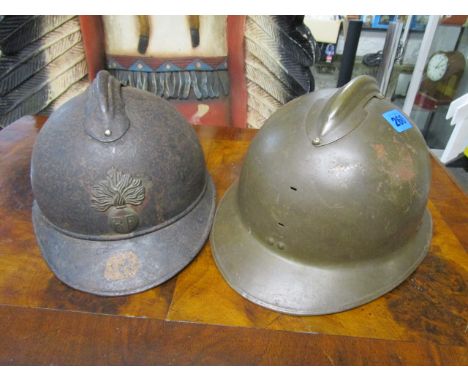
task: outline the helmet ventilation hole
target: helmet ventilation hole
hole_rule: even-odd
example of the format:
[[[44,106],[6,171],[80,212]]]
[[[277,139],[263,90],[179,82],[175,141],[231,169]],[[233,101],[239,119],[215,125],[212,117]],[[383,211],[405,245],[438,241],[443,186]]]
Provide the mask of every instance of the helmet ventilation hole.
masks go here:
[[[285,226],[283,223],[279,222],[278,221],[278,225],[282,227],[286,227]]]
[[[294,191],[297,191],[297,188],[292,186],[290,186],[290,189]]]

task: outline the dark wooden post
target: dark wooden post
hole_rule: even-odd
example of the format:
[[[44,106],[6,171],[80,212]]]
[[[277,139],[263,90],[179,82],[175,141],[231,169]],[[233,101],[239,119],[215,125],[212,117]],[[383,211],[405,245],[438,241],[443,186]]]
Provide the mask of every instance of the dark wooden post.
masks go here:
[[[105,56],[104,33],[102,18],[102,16],[79,16],[84,49],[88,68],[88,77],[91,82],[94,79],[98,71],[105,68]]]
[[[231,127],[246,128],[247,124],[247,93],[245,73],[244,31],[245,27],[245,16],[228,16],[227,21],[228,62],[228,67],[230,82],[230,101]]]

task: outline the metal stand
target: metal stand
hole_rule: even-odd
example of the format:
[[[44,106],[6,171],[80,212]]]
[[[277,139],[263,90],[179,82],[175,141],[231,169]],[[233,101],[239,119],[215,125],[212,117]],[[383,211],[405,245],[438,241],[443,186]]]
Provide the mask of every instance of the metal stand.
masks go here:
[[[410,115],[422,79],[425,66],[435,34],[439,22],[440,16],[436,15],[431,15],[429,19],[420,48],[419,54],[416,62],[410,84],[407,93],[403,108],[403,111],[408,115]]]
[[[341,59],[341,63],[339,75],[337,83],[337,87],[341,87],[350,81],[352,75],[356,53],[359,40],[363,23],[362,21],[353,21],[355,20],[349,22],[343,54]]]
[[[379,84],[381,94],[385,95],[387,90],[388,85],[395,61],[401,35],[403,27],[403,23],[400,21],[396,21],[398,22],[389,24],[387,32],[386,37],[385,43],[383,51],[383,58],[382,62],[379,67],[377,75],[377,81]]]

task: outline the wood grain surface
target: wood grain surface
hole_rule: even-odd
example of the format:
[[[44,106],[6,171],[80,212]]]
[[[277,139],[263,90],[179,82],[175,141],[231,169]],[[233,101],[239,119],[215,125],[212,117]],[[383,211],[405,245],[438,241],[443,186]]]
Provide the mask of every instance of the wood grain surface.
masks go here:
[[[146,292],[126,297],[99,297],[73,290],[56,279],[43,261],[33,233],[31,218],[32,196],[29,177],[31,149],[44,118],[25,117],[0,132],[0,325],[3,329],[0,339],[0,364],[316,364],[468,364],[468,256],[468,198],[447,174],[440,164],[432,159],[433,175],[429,206],[434,221],[434,234],[430,252],[418,269],[396,289],[373,302],[346,312],[324,316],[296,317],[269,311],[242,298],[227,285],[215,266],[208,242],[194,261],[175,278]],[[218,202],[231,183],[238,178],[245,153],[256,132],[248,129],[205,127],[196,127],[210,172],[216,185]]]

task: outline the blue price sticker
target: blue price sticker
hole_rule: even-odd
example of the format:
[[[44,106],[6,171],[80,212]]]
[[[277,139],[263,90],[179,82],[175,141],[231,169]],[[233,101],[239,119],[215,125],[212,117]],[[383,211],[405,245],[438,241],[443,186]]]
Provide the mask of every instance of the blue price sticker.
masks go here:
[[[400,133],[413,127],[412,126],[412,125],[408,120],[399,110],[395,109],[391,110],[384,113],[382,115],[385,119],[396,131]]]

